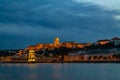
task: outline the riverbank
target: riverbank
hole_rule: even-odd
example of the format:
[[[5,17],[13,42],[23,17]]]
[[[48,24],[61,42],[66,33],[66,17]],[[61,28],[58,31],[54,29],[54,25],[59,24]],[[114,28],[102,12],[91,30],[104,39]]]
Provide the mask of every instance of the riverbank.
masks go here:
[[[89,60],[84,60],[80,61],[36,61],[32,62],[24,61],[10,61],[0,62],[3,63],[120,63],[120,60],[97,60],[95,61],[91,60],[93,61]]]

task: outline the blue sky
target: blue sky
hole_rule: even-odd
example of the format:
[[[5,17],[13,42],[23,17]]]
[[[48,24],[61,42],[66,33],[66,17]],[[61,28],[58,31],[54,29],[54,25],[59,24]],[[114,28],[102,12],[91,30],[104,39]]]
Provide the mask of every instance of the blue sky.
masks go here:
[[[116,36],[120,38],[120,1],[118,0],[0,0],[0,49],[14,49],[25,48],[29,45],[33,45],[39,43],[44,43],[48,42],[49,43],[53,43],[53,39],[56,37],[59,37],[61,42],[67,41],[84,42],[92,42],[96,41],[100,39],[109,39]]]

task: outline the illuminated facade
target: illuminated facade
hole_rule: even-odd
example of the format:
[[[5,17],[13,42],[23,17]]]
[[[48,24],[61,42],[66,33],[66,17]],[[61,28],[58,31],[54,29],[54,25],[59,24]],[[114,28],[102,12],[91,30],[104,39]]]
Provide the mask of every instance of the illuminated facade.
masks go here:
[[[60,42],[59,43],[59,38],[55,38],[54,41],[54,46],[59,46]]]
[[[68,48],[75,48],[76,47],[76,43],[72,41],[70,42],[64,42],[60,45]]]
[[[70,48],[84,48],[85,46],[89,46],[92,44],[90,43],[76,43],[72,41],[70,42],[64,42],[60,43],[60,39],[59,38],[55,38],[54,41],[55,42],[50,44],[48,43],[42,43],[35,45],[29,46],[24,50],[30,51],[28,50],[33,50],[38,51],[44,49],[53,50],[51,49],[63,47]]]
[[[99,40],[98,39],[97,44],[104,45],[110,42],[111,41],[107,39],[105,40]]]
[[[92,43],[77,43],[76,47],[79,48],[84,48],[84,47],[92,45]]]
[[[35,62],[35,57],[36,59],[35,55],[35,51],[34,50],[30,50],[28,54],[28,62]]]
[[[22,56],[23,54],[23,50],[19,50],[18,55],[18,56]]]

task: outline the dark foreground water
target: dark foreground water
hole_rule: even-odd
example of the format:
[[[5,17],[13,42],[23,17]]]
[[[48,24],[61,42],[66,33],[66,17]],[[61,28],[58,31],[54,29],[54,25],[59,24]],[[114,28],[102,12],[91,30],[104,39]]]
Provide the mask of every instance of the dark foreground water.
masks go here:
[[[110,64],[106,63],[108,64],[101,63],[97,64],[89,63],[40,63],[38,64],[2,64],[2,66],[0,66],[0,80],[120,80],[120,64],[116,64],[108,63]]]

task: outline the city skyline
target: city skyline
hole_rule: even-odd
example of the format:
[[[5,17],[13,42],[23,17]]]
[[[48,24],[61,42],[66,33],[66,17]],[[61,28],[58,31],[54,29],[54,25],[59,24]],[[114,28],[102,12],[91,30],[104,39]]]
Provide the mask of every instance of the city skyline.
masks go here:
[[[120,37],[120,31],[119,33],[120,25],[120,14],[119,9],[120,11],[120,5],[119,7],[120,1],[118,0],[104,1],[84,0],[56,0],[39,0],[41,1],[35,0],[25,0],[27,1],[22,0],[18,0],[16,1],[12,0],[4,1],[6,0],[1,0],[0,3],[0,49],[12,49],[25,48],[28,46],[32,44],[41,43],[39,42],[46,43],[44,42],[52,43],[55,37],[59,37],[61,40],[61,42],[67,41],[84,42],[94,42],[98,40],[105,39],[110,39],[113,37]]]

